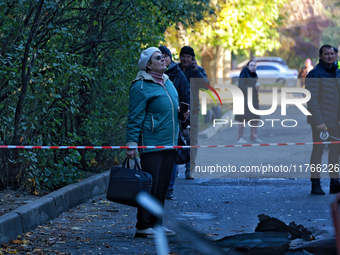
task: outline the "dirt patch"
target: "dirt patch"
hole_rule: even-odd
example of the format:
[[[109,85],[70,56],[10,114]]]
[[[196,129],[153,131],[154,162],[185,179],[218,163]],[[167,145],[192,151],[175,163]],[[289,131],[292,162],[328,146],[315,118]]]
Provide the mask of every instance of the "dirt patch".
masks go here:
[[[0,190],[0,216],[12,211],[18,208],[19,207],[34,201],[52,192],[54,191],[43,190],[45,191],[39,191],[39,195],[35,195],[31,193],[24,191],[20,190],[4,189],[5,190]],[[85,179],[94,175],[98,174],[99,173],[91,172],[84,172],[85,177],[83,178]]]
[[[30,193],[18,190],[4,189],[6,190],[0,190],[0,216],[12,211],[18,208],[19,207],[29,203],[38,199],[47,194],[49,194],[47,192],[43,194],[38,196],[31,194]]]

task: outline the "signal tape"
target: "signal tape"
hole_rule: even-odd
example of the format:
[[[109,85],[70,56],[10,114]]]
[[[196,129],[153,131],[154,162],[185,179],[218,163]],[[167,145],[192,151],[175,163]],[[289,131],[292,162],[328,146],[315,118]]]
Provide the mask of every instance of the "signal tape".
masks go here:
[[[276,146],[281,146],[302,145],[325,144],[335,144],[340,143],[340,141],[331,141],[327,142],[316,142],[294,143],[273,143],[251,144],[247,144],[225,145],[202,145],[196,146],[192,145],[182,146],[30,146],[8,145],[0,145],[0,149],[135,149],[139,148],[150,149],[162,149],[185,148],[212,148],[235,147],[241,147]]]

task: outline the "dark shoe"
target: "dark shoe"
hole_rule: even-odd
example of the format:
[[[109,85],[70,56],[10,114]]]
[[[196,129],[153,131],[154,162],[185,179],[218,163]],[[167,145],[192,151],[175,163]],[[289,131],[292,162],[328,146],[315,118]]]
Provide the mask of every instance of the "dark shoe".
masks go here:
[[[191,176],[190,170],[187,169],[185,172],[185,175],[186,179],[193,179],[195,178]]]
[[[311,194],[314,195],[325,195],[325,192],[323,191],[321,187],[320,180],[316,180],[318,181],[312,181],[312,187]]]
[[[174,198],[173,191],[174,190],[168,190],[166,194],[166,199],[173,199]]]
[[[138,230],[136,231],[135,236],[137,238],[154,238],[156,233],[154,229],[152,228],[147,228],[149,229]]]
[[[330,189],[329,193],[331,194],[335,194],[340,192],[340,184],[339,180],[335,179],[331,179],[330,184]]]

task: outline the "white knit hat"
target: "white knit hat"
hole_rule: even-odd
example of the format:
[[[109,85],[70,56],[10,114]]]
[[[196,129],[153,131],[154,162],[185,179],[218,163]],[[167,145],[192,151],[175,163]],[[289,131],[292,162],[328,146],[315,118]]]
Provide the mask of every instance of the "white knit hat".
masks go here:
[[[147,64],[152,55],[156,52],[162,53],[158,48],[154,47],[150,47],[148,48],[142,52],[138,63],[138,66],[140,70],[145,71],[146,69]]]

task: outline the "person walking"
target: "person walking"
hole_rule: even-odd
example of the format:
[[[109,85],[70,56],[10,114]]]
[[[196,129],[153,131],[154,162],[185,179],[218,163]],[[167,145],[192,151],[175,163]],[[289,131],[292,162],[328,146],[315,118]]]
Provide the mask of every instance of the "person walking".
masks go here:
[[[163,55],[165,63],[168,69],[164,72],[169,76],[169,78],[173,83],[178,93],[179,98],[179,102],[184,102],[190,105],[190,86],[184,74],[177,64],[172,60],[172,55],[170,50],[165,46],[160,46],[159,48]],[[173,199],[174,195],[173,195],[175,180],[178,168],[178,165],[175,164],[172,171],[172,174],[169,187],[166,195],[166,199]],[[186,128],[185,123],[182,124],[182,120],[180,124],[180,126]]]
[[[178,65],[185,75],[190,86],[191,98],[191,116],[187,119],[188,125],[190,122],[190,137],[188,145],[198,145],[199,121],[199,112],[200,108],[199,101],[199,85],[195,83],[191,83],[191,78],[199,78],[204,79],[204,82],[209,85],[209,81],[206,73],[203,67],[199,66],[195,58],[195,54],[193,48],[189,46],[183,46],[180,52],[180,62]],[[190,162],[186,164],[186,169],[185,173],[186,179],[194,179],[192,174],[195,167],[195,163],[197,155],[197,148],[190,148]]]
[[[256,121],[260,119],[260,116],[253,113],[249,110],[248,103],[248,88],[252,88],[252,97],[253,107],[258,110],[259,108],[259,99],[258,97],[259,83],[257,83],[258,77],[256,71],[256,61],[250,60],[240,73],[238,86],[242,91],[244,95],[245,100],[244,101],[244,115],[236,115],[235,120],[239,121],[238,125],[237,138],[237,143],[248,143],[243,139],[243,134],[246,122],[250,121],[249,125],[251,125],[251,129],[250,140],[252,142],[261,143],[262,141],[257,136],[257,131],[258,121]]]
[[[313,142],[323,142],[320,137],[320,132],[327,131],[331,137],[327,141],[334,141],[334,137],[340,138],[340,132],[339,123],[340,119],[339,102],[339,86],[336,77],[340,77],[340,71],[335,64],[335,55],[334,48],[329,45],[323,45],[319,50],[319,62],[308,74],[306,78],[306,89],[310,91],[311,95],[311,99],[307,102],[308,110],[311,114],[311,115],[307,117],[307,122],[311,125]],[[313,144],[313,148],[310,160],[311,182],[311,194],[316,195],[325,195],[325,193],[322,189],[320,179],[320,171],[324,145],[322,144]],[[329,193],[333,194],[340,192],[339,173],[339,144],[329,144],[328,163],[328,170],[330,178],[330,188]]]
[[[152,146],[156,145],[161,146],[176,146],[178,139],[178,94],[174,86],[166,74],[164,74],[167,68],[161,51],[155,47],[150,47],[143,51],[140,57],[138,65],[140,70],[137,75],[130,88],[129,95],[130,100],[129,105],[129,110],[126,134],[126,146]],[[151,174],[153,178],[153,183],[151,193],[154,196],[164,205],[166,193],[169,186],[172,171],[175,160],[176,153],[175,149],[159,149],[143,148],[139,150],[142,170]],[[143,208],[138,208],[137,217],[136,232],[135,237],[139,237],[146,238],[155,236],[155,232],[154,227],[158,219]],[[128,149],[126,152],[126,158],[131,159],[137,156],[136,149]],[[171,236],[176,235],[174,231],[165,228],[165,232],[167,236]]]

